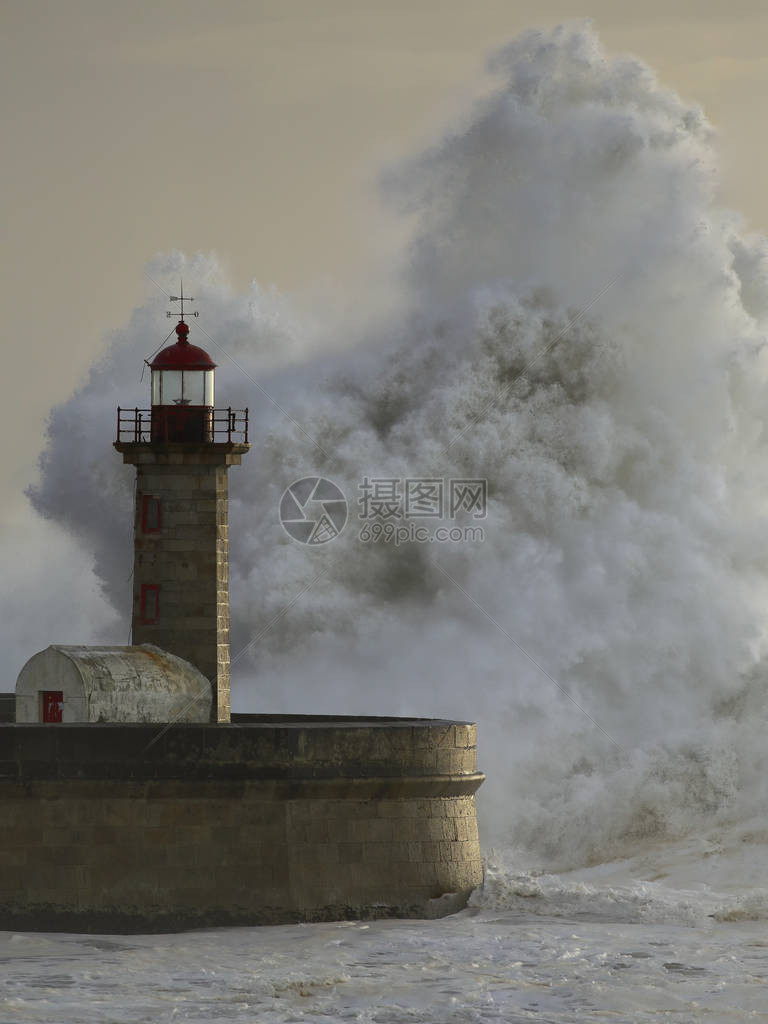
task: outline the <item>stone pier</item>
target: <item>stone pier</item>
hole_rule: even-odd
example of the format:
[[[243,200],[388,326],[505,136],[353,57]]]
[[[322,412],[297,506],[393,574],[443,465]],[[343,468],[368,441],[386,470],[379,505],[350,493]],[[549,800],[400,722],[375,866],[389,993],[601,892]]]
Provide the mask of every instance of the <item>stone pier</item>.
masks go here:
[[[0,725],[0,811],[4,835],[0,850],[0,928],[108,932],[174,931],[186,928],[399,916],[436,917],[461,908],[482,877],[474,794],[485,777],[476,770],[476,727],[468,723],[431,720],[237,716],[237,723],[163,727],[142,725]]]

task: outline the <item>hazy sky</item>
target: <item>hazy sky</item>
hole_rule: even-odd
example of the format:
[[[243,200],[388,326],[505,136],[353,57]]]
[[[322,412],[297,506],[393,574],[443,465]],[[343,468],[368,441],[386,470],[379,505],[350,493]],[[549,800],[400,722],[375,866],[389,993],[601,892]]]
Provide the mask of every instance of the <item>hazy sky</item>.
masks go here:
[[[486,55],[524,29],[589,16],[610,52],[632,52],[651,64],[670,87],[701,104],[720,135],[724,201],[742,211],[754,229],[768,230],[768,200],[765,196],[763,111],[768,85],[768,60],[764,57],[768,5],[750,0],[630,3],[616,0],[385,0],[130,0],[2,0],[2,94],[4,134],[4,387],[2,446],[3,524],[6,542],[32,536],[23,488],[33,477],[49,408],[69,396],[99,353],[109,327],[122,325],[151,286],[143,276],[145,262],[161,250],[217,251],[239,289],[254,279],[289,291],[317,285],[342,292],[374,287],[376,274],[396,252],[397,232],[376,204],[376,177],[382,165],[429,140],[486,85]],[[146,348],[161,340],[162,322]]]

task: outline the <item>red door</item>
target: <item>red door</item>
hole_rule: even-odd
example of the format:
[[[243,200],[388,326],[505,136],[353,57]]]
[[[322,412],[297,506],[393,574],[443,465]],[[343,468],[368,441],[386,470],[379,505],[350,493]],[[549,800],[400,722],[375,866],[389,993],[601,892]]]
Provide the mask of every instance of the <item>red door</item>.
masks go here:
[[[63,691],[42,691],[42,719],[44,723],[62,723],[62,717]]]

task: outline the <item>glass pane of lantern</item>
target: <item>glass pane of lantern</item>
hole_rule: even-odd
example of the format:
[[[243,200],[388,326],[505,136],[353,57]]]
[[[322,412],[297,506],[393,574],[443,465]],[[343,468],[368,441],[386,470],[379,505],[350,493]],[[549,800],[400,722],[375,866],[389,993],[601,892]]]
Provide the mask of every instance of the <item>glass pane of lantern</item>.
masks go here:
[[[214,406],[214,370],[209,370],[204,372],[205,382],[205,387],[204,404],[208,406]]]
[[[161,405],[180,404],[182,399],[182,375],[181,371],[171,370],[161,371],[162,382],[161,387]]]
[[[183,372],[183,396],[185,403],[196,406],[200,406],[204,404],[204,371],[187,370]]]
[[[161,378],[160,371],[154,370],[152,372],[152,405],[161,405]]]

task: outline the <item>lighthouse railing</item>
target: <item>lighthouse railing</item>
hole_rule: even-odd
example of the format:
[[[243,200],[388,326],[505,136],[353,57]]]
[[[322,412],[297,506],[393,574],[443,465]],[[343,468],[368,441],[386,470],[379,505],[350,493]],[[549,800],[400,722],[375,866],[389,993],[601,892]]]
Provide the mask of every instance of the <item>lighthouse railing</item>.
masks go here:
[[[248,409],[234,409],[229,407],[210,410],[210,443],[248,443]],[[118,443],[133,443],[140,444],[152,442],[152,409],[128,408],[118,407],[116,439]]]

